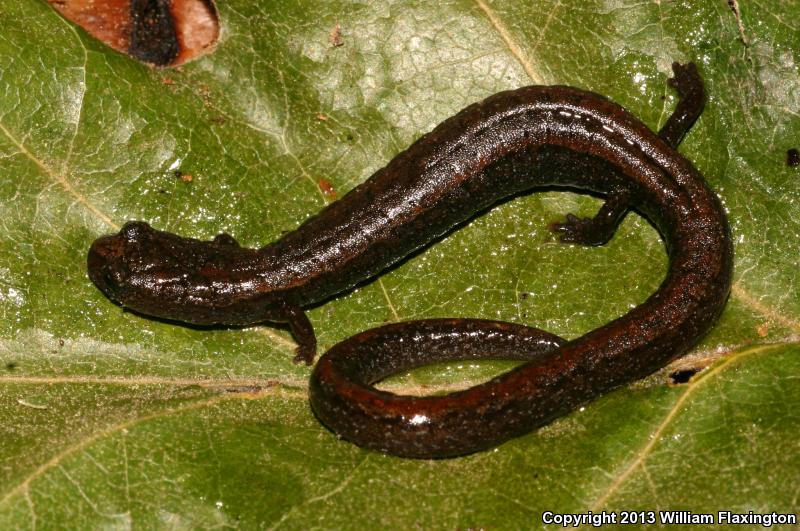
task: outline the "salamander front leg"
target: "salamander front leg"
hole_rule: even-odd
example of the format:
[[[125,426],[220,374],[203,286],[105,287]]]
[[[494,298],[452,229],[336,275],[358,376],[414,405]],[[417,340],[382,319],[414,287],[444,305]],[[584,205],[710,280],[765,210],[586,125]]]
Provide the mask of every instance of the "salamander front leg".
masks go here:
[[[629,208],[630,202],[630,192],[626,189],[620,188],[610,193],[605,203],[593,218],[579,218],[572,214],[567,214],[566,221],[562,223],[553,223],[548,227],[552,232],[559,233],[561,242],[595,246],[603,245],[610,240]]]
[[[296,355],[293,360],[296,364],[303,363],[307,365],[311,365],[315,357],[317,344],[315,333],[311,323],[303,311],[299,306],[289,306],[287,309],[286,318],[294,338],[297,342]]]

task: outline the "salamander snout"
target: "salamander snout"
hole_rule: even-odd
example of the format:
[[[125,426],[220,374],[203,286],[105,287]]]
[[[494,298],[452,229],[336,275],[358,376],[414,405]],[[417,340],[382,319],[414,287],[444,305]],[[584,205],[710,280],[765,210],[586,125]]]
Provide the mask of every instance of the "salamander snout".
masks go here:
[[[124,242],[116,235],[99,238],[94,241],[89,250],[88,257],[88,274],[93,283],[108,297],[118,301],[119,292],[126,276],[124,269],[123,253]]]
[[[126,288],[126,282],[131,273],[129,261],[130,257],[130,247],[136,245],[151,232],[153,231],[148,224],[141,222],[129,222],[124,225],[118,234],[101,237],[94,241],[89,250],[87,259],[89,279],[107,296],[120,303]]]

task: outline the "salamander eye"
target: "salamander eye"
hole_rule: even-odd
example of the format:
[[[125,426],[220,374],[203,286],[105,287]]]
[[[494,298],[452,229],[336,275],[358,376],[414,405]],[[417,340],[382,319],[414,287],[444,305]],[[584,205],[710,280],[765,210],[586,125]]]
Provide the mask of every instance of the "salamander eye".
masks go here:
[[[107,287],[112,290],[115,290],[121,287],[121,286],[124,281],[124,277],[119,271],[113,270],[110,268],[103,268],[103,277],[105,281]]]
[[[139,221],[132,221],[125,224],[120,231],[120,235],[124,237],[128,241],[136,241],[142,239],[143,236],[152,231],[151,227],[147,223]]]

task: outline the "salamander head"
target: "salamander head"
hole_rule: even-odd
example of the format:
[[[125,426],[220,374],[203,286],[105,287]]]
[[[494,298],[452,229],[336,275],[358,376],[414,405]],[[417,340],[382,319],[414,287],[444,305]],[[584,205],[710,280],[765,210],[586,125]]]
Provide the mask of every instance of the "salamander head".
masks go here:
[[[140,257],[142,248],[147,249],[146,243],[151,237],[153,230],[146,222],[127,222],[118,234],[110,235],[98,238],[91,245],[88,255],[88,274],[93,283],[107,296],[117,302],[124,303],[130,290],[130,283],[132,278],[141,267],[143,261]]]
[[[147,315],[202,324],[209,324],[228,319],[230,306],[235,305],[245,298],[245,291],[252,295],[254,287],[241,279],[249,276],[232,274],[231,270],[247,273],[236,266],[253,259],[254,250],[241,248],[230,236],[222,235],[210,242],[182,237],[153,229],[145,222],[128,222],[117,234],[101,237],[94,241],[88,253],[88,274],[93,283],[109,298],[128,308]],[[220,317],[220,310],[228,312]],[[230,319],[237,321],[234,314]]]

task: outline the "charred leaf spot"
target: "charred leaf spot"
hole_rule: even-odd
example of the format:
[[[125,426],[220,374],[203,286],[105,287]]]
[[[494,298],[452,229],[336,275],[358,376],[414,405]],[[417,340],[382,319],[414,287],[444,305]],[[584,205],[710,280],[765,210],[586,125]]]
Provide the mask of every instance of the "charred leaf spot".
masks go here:
[[[787,165],[790,167],[795,167],[800,166],[800,151],[796,148],[792,148],[787,151]]]
[[[141,61],[158,66],[176,66],[206,53],[213,47],[219,37],[219,22],[217,12],[212,0],[105,0],[101,2],[94,0],[47,0],[50,4],[66,18],[85,29],[91,35],[117,51],[123,52]],[[164,78],[164,84],[176,83],[170,78]]]
[[[175,25],[170,9],[171,0],[131,0],[131,16],[132,24],[130,44],[128,50],[131,55],[143,61],[162,66],[170,64],[178,55],[179,47]]]
[[[699,370],[694,368],[689,368],[687,369],[682,369],[672,372],[669,376],[671,383],[676,385],[688,383],[693,376],[699,372]]]

